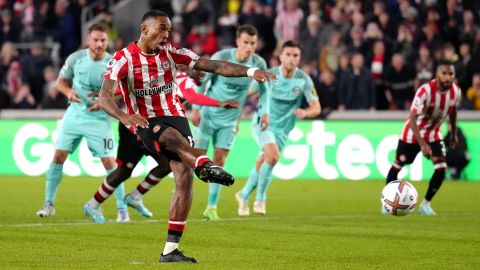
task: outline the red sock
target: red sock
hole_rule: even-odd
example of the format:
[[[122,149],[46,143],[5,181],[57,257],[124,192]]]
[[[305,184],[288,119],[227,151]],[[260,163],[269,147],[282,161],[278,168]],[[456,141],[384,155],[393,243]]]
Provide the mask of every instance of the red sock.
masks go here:
[[[169,219],[168,230],[168,237],[167,242],[177,243],[179,242],[185,228],[186,222],[185,220],[179,220]]]
[[[136,187],[137,191],[143,195],[160,182],[161,178],[158,178],[150,174]]]
[[[197,157],[195,161],[195,167],[200,167],[204,165],[204,164],[208,162],[212,162],[207,156],[203,155],[198,157]]]

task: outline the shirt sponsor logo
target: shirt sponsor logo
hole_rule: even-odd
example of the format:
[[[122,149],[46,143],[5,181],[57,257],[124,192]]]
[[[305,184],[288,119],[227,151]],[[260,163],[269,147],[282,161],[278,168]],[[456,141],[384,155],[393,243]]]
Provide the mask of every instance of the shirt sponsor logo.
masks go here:
[[[141,67],[135,67],[133,70],[135,74],[138,74],[142,72],[142,71]]]
[[[173,81],[165,85],[146,89],[134,89],[133,94],[138,97],[150,96],[158,94],[163,94],[172,93],[173,91]]]

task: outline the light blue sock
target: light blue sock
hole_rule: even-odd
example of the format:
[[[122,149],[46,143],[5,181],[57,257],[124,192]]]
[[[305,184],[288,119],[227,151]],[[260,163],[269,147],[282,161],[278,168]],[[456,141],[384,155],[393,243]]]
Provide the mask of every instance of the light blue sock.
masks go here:
[[[55,197],[58,187],[59,184],[62,178],[63,168],[63,164],[61,164],[51,163],[47,172],[46,178],[46,182],[45,201],[47,202],[54,203]]]
[[[240,196],[241,194],[242,199],[247,200],[249,199],[249,197],[253,191],[257,188],[258,180],[258,171],[257,173],[255,166],[251,171],[251,172],[247,181],[245,185],[241,191]]]
[[[117,206],[117,209],[126,209],[127,207],[127,206],[124,201],[125,194],[125,190],[124,183],[121,183],[116,189],[115,187],[114,193],[113,193],[115,197]],[[117,169],[117,166],[116,166],[109,170],[107,170],[107,176]]]
[[[209,183],[209,192],[208,203],[208,207],[215,208],[217,207],[220,195],[221,189],[221,185],[219,184],[213,183]]]
[[[263,162],[262,166],[260,168],[258,178],[258,184],[256,198],[257,201],[264,201],[266,200],[266,196],[267,190],[272,178],[272,175],[273,167],[269,164],[267,162]]]

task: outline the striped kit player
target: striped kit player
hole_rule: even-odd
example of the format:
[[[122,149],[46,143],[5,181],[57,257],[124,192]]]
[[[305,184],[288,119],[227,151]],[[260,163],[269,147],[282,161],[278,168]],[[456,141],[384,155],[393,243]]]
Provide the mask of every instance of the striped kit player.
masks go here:
[[[416,93],[411,108],[410,113],[406,120],[404,127],[401,133],[396,153],[395,160],[387,176],[387,183],[396,180],[399,172],[404,166],[412,163],[419,151],[434,163],[434,173],[431,178],[425,198],[419,208],[420,214],[431,215],[436,214],[430,206],[430,202],[440,187],[445,177],[446,164],[445,157],[445,147],[440,130],[442,123],[448,118],[450,127],[454,138],[450,143],[449,147],[454,147],[457,142],[456,126],[457,108],[461,101],[461,89],[453,82],[455,79],[455,70],[452,64],[446,61],[442,61],[437,65],[436,72],[436,78],[426,83],[419,88]]]

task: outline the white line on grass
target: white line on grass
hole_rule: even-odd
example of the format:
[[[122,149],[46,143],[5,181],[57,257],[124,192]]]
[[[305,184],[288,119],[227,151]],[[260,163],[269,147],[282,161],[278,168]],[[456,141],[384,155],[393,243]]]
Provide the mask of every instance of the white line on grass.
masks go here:
[[[248,217],[241,217],[223,218],[219,220],[210,222],[226,222],[249,221],[266,221],[275,220],[298,219],[323,219],[327,220],[340,219],[363,218],[369,218],[367,217],[376,218],[383,216],[379,214],[368,215],[370,214],[358,214],[354,215],[350,214],[351,215],[328,215],[306,216],[286,216],[282,217],[278,216],[270,216]],[[34,223],[12,224],[4,224],[0,225],[0,228],[4,227],[32,227],[55,226],[71,226],[92,225],[96,225],[98,224],[91,221],[85,220],[76,220],[78,221],[68,222],[44,223]],[[154,219],[150,219],[146,220],[136,220],[128,222],[132,224],[153,223],[164,223],[168,220]],[[456,212],[452,212],[448,213],[442,213],[442,215],[437,217],[458,216],[469,216],[475,214],[479,214],[472,212],[464,212],[460,213]],[[206,219],[190,219],[186,222],[206,222]],[[112,220],[106,223],[108,224],[121,224]],[[429,218],[435,218],[433,217],[426,217]]]

